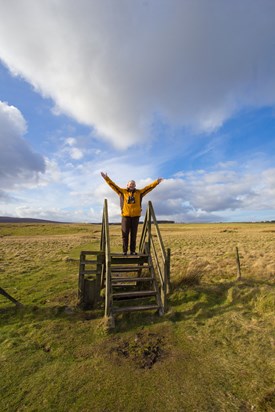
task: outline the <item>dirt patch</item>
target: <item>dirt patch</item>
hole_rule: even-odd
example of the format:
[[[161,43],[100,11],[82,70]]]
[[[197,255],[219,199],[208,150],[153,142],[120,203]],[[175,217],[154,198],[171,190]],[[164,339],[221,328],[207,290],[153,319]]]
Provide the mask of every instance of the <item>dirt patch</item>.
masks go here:
[[[120,338],[116,339],[116,343],[111,347],[110,353],[120,359],[124,359],[134,363],[138,368],[145,369],[151,369],[155,363],[159,361],[164,357],[167,352],[166,345],[165,337],[156,333],[142,331],[138,333],[134,336],[127,339]]]

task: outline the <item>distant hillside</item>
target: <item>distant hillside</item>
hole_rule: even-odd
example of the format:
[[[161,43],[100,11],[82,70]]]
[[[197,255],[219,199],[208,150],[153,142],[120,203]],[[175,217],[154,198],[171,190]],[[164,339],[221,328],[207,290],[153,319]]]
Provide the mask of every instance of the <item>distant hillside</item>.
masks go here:
[[[5,216],[0,216],[0,224],[3,223],[50,223],[55,224],[53,223],[60,224],[69,224],[74,222],[64,222],[48,220],[41,219],[27,218],[21,218]],[[159,220],[158,223],[161,224],[167,223],[171,224],[176,222],[175,221],[165,220]],[[110,225],[119,225],[122,223],[118,222],[109,222]],[[89,223],[92,224],[101,224],[101,222],[96,222],[98,223]],[[143,222],[144,221],[142,221],[138,223],[140,223],[142,226]]]
[[[21,218],[4,216],[0,216],[0,223],[68,223],[66,222],[61,222],[48,220],[29,218]]]

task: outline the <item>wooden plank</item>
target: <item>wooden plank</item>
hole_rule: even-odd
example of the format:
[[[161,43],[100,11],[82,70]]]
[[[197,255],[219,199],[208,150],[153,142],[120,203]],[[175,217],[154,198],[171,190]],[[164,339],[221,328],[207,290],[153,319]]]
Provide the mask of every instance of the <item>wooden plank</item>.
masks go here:
[[[2,288],[0,286],[0,294],[4,296],[12,302],[18,307],[23,307],[23,305],[18,301]]]
[[[81,269],[79,273],[81,275],[93,275],[93,274],[95,275],[99,272],[95,269],[91,270],[84,269]]]
[[[100,251],[81,251],[81,256],[82,254],[85,255],[93,255],[97,256],[100,255],[104,255],[104,252]]]
[[[158,305],[154,304],[150,305],[136,306],[118,307],[113,307],[113,313],[117,313],[130,312],[138,311],[155,310],[159,310],[159,309]]]
[[[155,279],[151,277],[112,277],[112,283],[119,282],[141,282],[152,281]]]
[[[111,271],[112,273],[119,272],[133,272],[140,271],[145,269],[150,270],[152,266],[147,265],[145,266],[111,266]]]
[[[105,317],[110,318],[112,318],[111,308],[112,304],[111,289],[111,271],[110,242],[109,229],[108,206],[107,199],[105,199],[104,202],[104,215],[103,223],[104,221],[105,241],[105,270],[106,268],[105,275],[106,276],[105,283]]]
[[[167,282],[166,285],[166,293],[170,293],[172,289],[170,277],[170,269],[171,251],[168,247],[166,255],[165,270]]]
[[[128,257],[133,258],[142,257],[146,257],[149,255],[141,253],[139,253],[138,251],[136,255],[133,255],[129,254],[125,255],[122,253],[111,252],[111,257],[122,257],[126,258]]]
[[[123,264],[121,265],[128,264],[143,264],[148,262],[148,255],[145,255],[141,257],[134,255],[133,256],[129,255],[123,256],[123,255],[120,257],[115,257],[111,256],[111,263],[114,264]]]
[[[90,260],[82,259],[79,261],[83,264],[96,264],[99,262],[96,260]]]
[[[83,273],[82,273],[86,266],[80,263],[79,265],[79,269],[78,286],[78,303],[81,307],[83,305],[84,299],[84,277]]]
[[[141,262],[137,260],[136,261],[132,261],[114,260],[112,258],[111,263],[111,264],[113,267],[121,265],[119,266],[127,266],[127,265],[129,266],[140,265],[140,266],[147,263],[148,262]]]
[[[151,296],[156,296],[156,291],[150,290],[147,290],[143,291],[139,291],[123,292],[112,293],[113,298],[141,298]]]

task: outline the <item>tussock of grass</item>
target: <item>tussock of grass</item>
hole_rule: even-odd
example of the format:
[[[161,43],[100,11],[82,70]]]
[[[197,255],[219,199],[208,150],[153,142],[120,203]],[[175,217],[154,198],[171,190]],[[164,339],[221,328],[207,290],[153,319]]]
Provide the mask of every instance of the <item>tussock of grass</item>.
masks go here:
[[[274,284],[272,280],[274,273],[274,233],[268,225],[163,225],[161,229],[166,247],[171,247],[171,279],[174,289],[168,299],[168,311],[162,319],[154,313],[133,313],[118,316],[115,331],[111,333],[104,327],[102,305],[95,310],[83,312],[77,306],[78,257],[81,250],[97,250],[100,237],[100,228],[94,225],[16,225],[1,226],[0,274],[2,287],[25,305],[19,310],[9,301],[0,296],[1,344],[1,411],[69,411],[73,412],[138,411],[238,412],[242,411],[269,412],[274,411],[274,364],[272,360],[274,348]],[[112,250],[121,250],[120,226],[110,226]],[[235,248],[238,244],[243,280],[236,282]]]
[[[274,315],[275,311],[275,291],[269,287],[266,287],[262,288],[261,293],[257,298],[255,301],[254,306],[257,311],[261,314],[266,315],[271,314],[269,315]]]
[[[178,287],[185,285],[189,286],[194,285],[199,285],[205,273],[209,270],[208,263],[208,262],[200,260],[193,260],[191,261],[190,261],[185,271],[184,272],[177,275],[177,279],[175,282]]]

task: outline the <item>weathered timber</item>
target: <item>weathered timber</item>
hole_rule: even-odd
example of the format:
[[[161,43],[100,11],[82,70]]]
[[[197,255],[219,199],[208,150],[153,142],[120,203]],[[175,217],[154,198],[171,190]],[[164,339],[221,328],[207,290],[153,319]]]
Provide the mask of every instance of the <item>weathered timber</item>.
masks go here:
[[[82,251],[80,254],[79,266],[78,299],[78,304],[85,309],[94,308],[96,304],[100,299],[101,279],[101,271],[103,259],[103,255],[102,252],[94,251]],[[87,256],[95,256],[97,259],[87,259]],[[92,270],[91,266],[95,266]],[[89,268],[88,270],[87,265]]]
[[[145,282],[152,281],[155,279],[152,277],[111,277],[112,283],[119,282]]]
[[[148,270],[153,266],[151,265],[147,265],[145,266],[113,266],[111,267],[111,271],[112,273],[117,272],[121,272],[119,273],[126,272],[134,272],[142,270],[140,269]]]
[[[241,268],[239,254],[238,247],[236,247],[235,250],[236,258],[237,272],[237,276],[236,280],[240,280],[241,278]]]
[[[133,306],[121,307],[117,307],[113,308],[113,312],[116,313],[121,313],[139,311],[156,310],[160,309],[159,308],[159,306],[155,304],[149,305],[148,303],[147,305]]]
[[[18,307],[23,307],[23,305],[18,301],[2,288],[0,286],[0,294],[2,295],[12,302]]]
[[[156,291],[152,290],[143,290],[145,291],[140,291],[122,292],[115,292],[112,294],[113,298],[120,299],[127,298],[141,298],[150,296],[154,296],[156,295]]]

